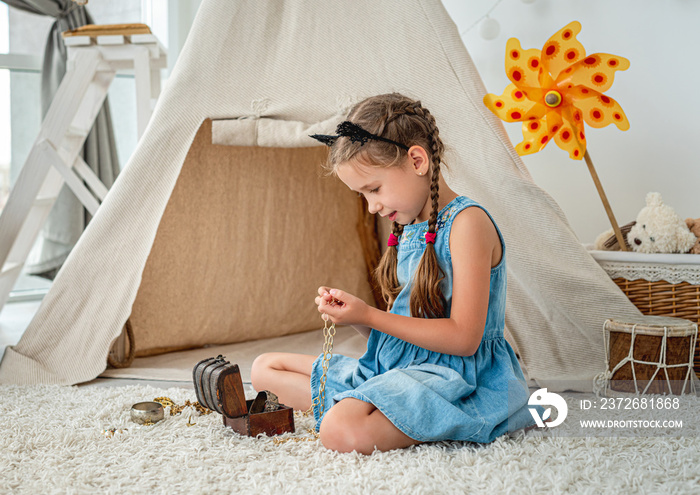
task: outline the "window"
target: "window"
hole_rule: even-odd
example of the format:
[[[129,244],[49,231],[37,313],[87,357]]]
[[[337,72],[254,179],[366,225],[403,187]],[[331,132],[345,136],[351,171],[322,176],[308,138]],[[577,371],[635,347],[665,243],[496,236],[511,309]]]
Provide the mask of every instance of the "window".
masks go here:
[[[52,17],[30,14],[0,2],[0,210],[2,209],[35,140],[41,124],[41,69],[47,36],[54,21]],[[89,2],[87,7],[96,24],[111,24],[141,22],[149,25],[162,44],[167,47],[168,37],[168,0],[123,0],[119,2],[99,1]],[[133,73],[117,73],[108,93],[119,162],[122,168],[133,152],[137,144],[135,89]],[[50,285],[50,281],[23,274],[18,281],[9,300],[15,301],[45,293]]]

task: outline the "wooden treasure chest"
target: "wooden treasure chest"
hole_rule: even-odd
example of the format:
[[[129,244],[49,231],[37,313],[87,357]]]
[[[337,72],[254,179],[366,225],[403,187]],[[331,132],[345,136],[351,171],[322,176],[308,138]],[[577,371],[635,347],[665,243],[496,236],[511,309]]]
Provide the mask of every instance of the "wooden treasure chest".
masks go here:
[[[269,436],[295,431],[293,409],[278,402],[276,396],[268,391],[261,391],[254,400],[246,400],[239,366],[226,360],[223,356],[219,355],[199,362],[193,369],[193,380],[197,399],[201,405],[211,410],[222,414],[224,425],[230,427],[240,435],[255,436],[262,433]]]

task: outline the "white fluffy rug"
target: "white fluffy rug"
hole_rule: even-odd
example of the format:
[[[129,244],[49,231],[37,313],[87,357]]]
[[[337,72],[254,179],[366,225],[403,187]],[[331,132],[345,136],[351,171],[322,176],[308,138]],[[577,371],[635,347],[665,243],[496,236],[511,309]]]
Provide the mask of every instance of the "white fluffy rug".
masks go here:
[[[488,445],[445,442],[367,456],[329,452],[318,441],[276,444],[270,437],[252,438],[240,436],[223,427],[219,414],[191,418],[197,424],[188,427],[184,415],[172,416],[152,426],[137,426],[128,419],[131,404],[166,395],[179,404],[195,399],[193,391],[179,388],[161,389],[144,386],[109,387],[3,386],[0,407],[0,492],[5,493],[266,493],[437,493],[698,493],[700,489],[700,440],[698,436],[669,438],[546,438],[534,431],[514,438],[502,437]],[[297,437],[307,437],[311,419],[296,416]],[[108,438],[102,430],[121,427],[127,429]]]

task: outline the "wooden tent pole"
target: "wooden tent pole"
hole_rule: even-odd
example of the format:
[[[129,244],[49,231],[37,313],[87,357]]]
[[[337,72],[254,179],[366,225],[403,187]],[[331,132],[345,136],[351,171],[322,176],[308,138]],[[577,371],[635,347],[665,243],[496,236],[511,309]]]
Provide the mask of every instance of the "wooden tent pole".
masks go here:
[[[604,206],[607,214],[612,226],[618,243],[622,251],[629,251],[627,247],[620,229],[611,208],[590,157],[587,149],[584,155],[584,157],[590,173],[592,177]]]

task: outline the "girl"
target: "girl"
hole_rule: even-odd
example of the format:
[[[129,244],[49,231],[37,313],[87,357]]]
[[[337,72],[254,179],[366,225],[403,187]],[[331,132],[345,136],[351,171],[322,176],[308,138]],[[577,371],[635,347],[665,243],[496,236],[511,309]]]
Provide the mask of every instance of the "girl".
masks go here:
[[[324,447],[342,452],[355,451],[366,454],[400,448],[427,441],[450,440],[489,442],[502,434],[535,424],[527,408],[528,390],[514,352],[503,336],[506,288],[505,246],[500,232],[485,209],[467,197],[459,196],[446,185],[440,170],[444,147],[433,116],[418,102],[396,93],[373,96],[355,105],[334,136],[311,136],[331,146],[327,168],[352,190],[364,195],[370,211],[393,221],[387,249],[375,274],[389,309],[384,312],[337,288],[320,287],[315,301],[323,318],[336,324],[353,326],[368,339],[366,353],[358,360],[335,354],[330,361],[327,373],[325,411],[314,405],[317,430]],[[320,391],[321,357],[270,352],[257,357],[250,372],[255,390],[272,390],[284,404],[306,411]]]

